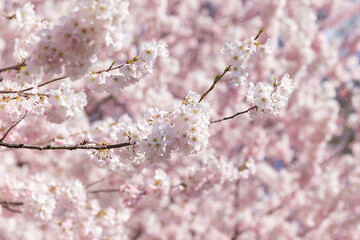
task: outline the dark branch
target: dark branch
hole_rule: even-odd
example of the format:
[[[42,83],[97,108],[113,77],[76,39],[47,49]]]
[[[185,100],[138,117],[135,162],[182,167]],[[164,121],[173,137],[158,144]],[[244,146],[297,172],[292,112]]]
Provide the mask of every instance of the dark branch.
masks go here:
[[[0,72],[3,72],[9,70],[18,70],[22,67],[27,65],[25,63],[24,61],[22,62],[12,66],[7,67],[0,69]]]
[[[25,203],[21,202],[14,202],[0,201],[0,205],[8,205],[21,206]]]
[[[21,211],[14,209],[10,208],[10,206],[21,206],[24,204],[21,202],[14,202],[0,201],[0,205],[5,209],[11,212],[18,213],[22,213]]]
[[[93,149],[95,150],[108,149],[112,149],[124,147],[132,145],[131,143],[109,144],[111,145],[83,145],[79,144],[71,145],[35,145],[19,143],[14,143],[0,142],[0,146],[3,146],[7,148],[17,148],[30,149],[41,150],[70,150],[85,149],[89,150]]]
[[[216,123],[231,119],[232,119],[239,115],[244,114],[252,110],[253,109],[257,108],[257,106],[256,106],[249,108],[249,109],[242,112],[239,112],[229,117],[225,117],[225,118],[213,121],[210,121],[210,123]]]
[[[66,77],[67,79],[67,76],[63,76],[63,77],[56,78],[48,81],[44,83],[38,85],[37,87],[41,87],[54,82],[65,79]],[[22,92],[28,91],[33,89],[35,87],[32,87],[19,91]]]
[[[4,142],[3,141],[12,129],[18,125],[26,116],[28,112],[29,111],[26,111],[22,118],[21,118],[13,125],[6,131],[4,135],[0,140],[0,142]]]
[[[102,182],[108,178],[106,177],[104,178],[103,178],[94,182],[90,183],[85,186],[86,189],[92,186]]]
[[[93,194],[98,193],[102,193],[115,192],[119,192],[119,189],[99,189],[101,190],[96,190],[88,192],[89,193]]]
[[[5,94],[16,93],[14,94],[19,93],[23,93],[30,90],[34,89],[34,87],[30,87],[22,90],[16,90],[10,91],[12,90],[6,91],[0,91],[0,93]],[[41,87],[54,82],[67,78],[67,76],[63,76],[63,77],[56,78],[48,81],[44,83],[38,85],[37,87]]]
[[[16,19],[16,14],[8,15],[4,14],[6,13],[1,13],[2,16],[8,20],[11,20]]]
[[[101,70],[93,73],[98,74],[104,72],[108,72],[114,70],[122,68],[125,64],[122,64],[118,66],[113,68],[114,62],[113,62],[111,66],[107,69],[105,70]],[[8,91],[0,91],[0,95],[1,93],[5,94],[16,93],[21,93],[34,89],[34,87],[30,87],[22,90]],[[56,78],[48,81],[37,86],[38,88],[54,82],[68,78],[68,76],[64,76],[62,77]],[[5,71],[11,69],[19,69],[23,66],[27,66],[26,65],[23,61],[22,63],[17,65],[8,67],[6,68],[0,69],[0,72]],[[127,63],[134,62],[138,60],[137,56],[136,58],[135,56],[132,60],[125,62]]]
[[[3,207],[3,208],[11,212],[18,213],[23,213],[21,211],[13,209],[6,205],[4,206]]]
[[[142,235],[143,231],[141,227],[139,227],[136,231],[135,235],[134,236],[133,238],[132,236],[132,240],[136,240]]]

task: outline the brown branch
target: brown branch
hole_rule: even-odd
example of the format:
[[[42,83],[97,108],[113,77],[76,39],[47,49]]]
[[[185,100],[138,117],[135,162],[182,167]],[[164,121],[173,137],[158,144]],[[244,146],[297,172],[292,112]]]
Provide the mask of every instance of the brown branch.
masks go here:
[[[0,201],[0,205],[5,209],[11,212],[18,213],[22,213],[21,211],[11,208],[10,209],[10,205],[15,206],[21,206],[25,203],[19,202],[14,202]]]
[[[143,231],[141,227],[139,225],[139,227],[136,231],[134,237],[132,237],[132,240],[137,240],[143,233]]]
[[[94,149],[92,150],[112,149],[119,148],[129,146],[133,144],[129,143],[112,144],[108,145],[83,145],[79,144],[71,145],[36,145],[20,143],[14,143],[0,142],[0,146],[3,146],[7,148],[17,148],[30,149],[41,150],[39,151],[46,150],[70,150],[85,149],[89,150]]]
[[[239,235],[240,235],[238,229],[235,229],[235,231],[231,239],[232,240],[236,240]]]
[[[122,68],[125,64],[122,64],[118,66],[113,68],[113,66],[115,62],[113,62],[109,68],[105,70],[100,70],[96,72],[94,72],[94,74],[98,74],[103,72],[107,72],[118,69]],[[11,90],[7,91],[0,91],[0,94],[21,93],[34,89],[34,87],[30,87],[22,90],[12,91]],[[38,88],[54,82],[68,78],[68,76],[64,76],[62,77],[56,78],[48,81],[37,86]],[[0,72],[5,71],[11,69],[20,69],[20,67],[25,66],[27,65],[23,62],[22,63],[14,66],[11,66],[6,68],[0,69]],[[126,62],[126,64],[136,62],[138,59],[138,57],[134,57],[133,59]]]
[[[24,204],[23,202],[14,202],[0,201],[0,205],[9,205],[20,206]]]
[[[220,79],[229,71],[230,71],[231,67],[231,65],[229,65],[229,66],[225,68],[224,72],[220,75],[218,74],[215,78],[213,83],[209,89],[203,94],[202,95],[199,101],[199,103],[205,98],[207,94],[215,88],[215,86]]]
[[[16,14],[8,15],[4,14],[6,13],[1,13],[2,16],[8,20],[11,20],[16,19]]]
[[[229,117],[225,117],[225,118],[213,121],[210,121],[210,123],[216,123],[231,119],[232,119],[239,115],[244,114],[248,112],[253,109],[257,108],[257,106],[253,106],[255,107],[252,107],[247,110],[240,112],[237,113]]]
[[[7,210],[11,212],[18,213],[23,213],[21,211],[13,209],[6,205],[5,206],[3,205],[2,207]]]
[[[284,203],[283,203],[279,204],[280,205],[274,207],[270,209],[264,214],[269,215],[270,215],[281,209],[287,204]]]
[[[41,87],[54,82],[67,78],[68,78],[67,76],[63,76],[63,77],[56,78],[48,81],[44,83],[38,85],[37,87]],[[32,87],[25,89],[18,92],[24,93],[22,92],[28,91],[34,89],[34,87]]]
[[[93,73],[95,74],[99,74],[103,72],[107,72],[118,69],[122,68],[125,64],[122,64],[116,67],[112,68],[113,63],[108,69],[104,70],[100,70],[96,72]]]
[[[22,62],[12,66],[7,67],[0,69],[0,73],[8,70],[19,70],[21,67],[26,66],[25,61],[22,61]]]
[[[28,112],[29,111],[26,111],[22,118],[21,118],[13,125],[6,131],[4,135],[0,140],[0,142],[4,142],[3,141],[12,129],[18,125],[26,116]]]
[[[109,68],[105,70],[100,70],[96,72],[93,73],[98,74],[103,72],[107,72],[118,69],[122,68],[125,64],[131,64],[137,61],[138,61],[139,57],[138,59],[138,56],[135,56],[134,58],[130,60],[125,63],[122,64],[118,66],[113,68],[113,66],[115,63],[115,61],[113,61]]]
[[[12,90],[4,91],[0,91],[0,94],[7,94],[16,93],[14,94],[19,93],[23,93],[30,90],[34,89],[34,87],[30,87],[22,90]],[[38,85],[37,87],[41,87],[54,82],[67,78],[67,76],[63,76],[63,77],[56,78],[48,81],[44,83]]]
[[[88,192],[89,193],[93,194],[97,193],[101,193],[116,192],[120,192],[119,189],[98,189],[100,190],[96,190]]]
[[[94,182],[90,183],[85,186],[86,189],[92,186],[102,182],[108,178],[106,177],[104,178],[103,178]]]

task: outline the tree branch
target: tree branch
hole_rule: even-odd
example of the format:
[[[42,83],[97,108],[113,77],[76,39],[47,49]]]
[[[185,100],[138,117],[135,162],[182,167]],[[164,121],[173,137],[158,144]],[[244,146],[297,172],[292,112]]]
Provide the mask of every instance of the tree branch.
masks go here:
[[[22,118],[21,118],[13,125],[6,131],[4,135],[0,140],[0,142],[4,142],[3,141],[12,129],[18,125],[26,116],[28,112],[29,111],[26,111]]]
[[[13,209],[6,205],[3,205],[2,207],[7,210],[11,212],[18,213],[23,213],[21,211]]]
[[[142,235],[143,231],[141,227],[139,225],[139,227],[136,231],[134,237],[132,237],[132,240],[136,240]]]
[[[4,14],[6,13],[1,13],[2,16],[8,20],[11,20],[16,19],[16,14],[8,15]]]
[[[9,205],[20,206],[24,204],[23,202],[14,202],[0,201],[0,205]]]
[[[119,189],[99,189],[101,190],[96,190],[88,192],[89,193],[93,194],[98,193],[103,193],[107,192],[105,193],[112,192],[120,192]]]
[[[216,123],[231,119],[232,119],[239,115],[244,114],[252,110],[253,109],[257,108],[257,106],[253,106],[255,107],[252,107],[247,110],[240,112],[237,113],[229,117],[225,117],[225,118],[213,121],[210,121],[210,123]]]
[[[103,178],[94,182],[92,182],[86,185],[85,187],[86,189],[92,186],[102,182],[106,180],[108,178],[106,177],[104,178]]]
[[[263,31],[265,30],[263,26],[259,31],[255,38],[253,39],[256,40],[257,40]]]
[[[23,93],[30,90],[34,89],[34,87],[30,87],[22,90],[10,90],[0,91],[0,94],[10,94],[15,93],[15,94],[19,93]],[[37,86],[38,88],[54,82],[67,78],[67,76],[63,76],[63,77],[56,78],[48,81],[44,83],[40,84]]]
[[[218,74],[215,78],[213,83],[209,89],[203,94],[202,95],[199,101],[199,103],[205,98],[207,94],[215,88],[215,86],[220,79],[229,71],[230,71],[231,67],[231,65],[230,65],[226,67],[224,71],[221,75]]]
[[[30,90],[34,89],[34,87],[30,87],[22,90],[14,90],[4,91],[0,91],[0,95],[1,94],[22,93]],[[105,70],[100,70],[93,73],[98,74],[104,72],[108,72],[114,70],[122,68],[125,64],[122,64],[116,67],[113,67],[113,66],[115,62],[113,62],[109,68]],[[22,62],[22,63],[12,66],[6,68],[0,69],[0,72],[5,71],[10,69],[14,69],[18,70],[19,69],[23,66],[26,66],[25,62]],[[62,77],[56,78],[48,81],[37,86],[38,88],[54,82],[68,78],[68,76],[64,76]],[[138,59],[137,55],[136,57],[135,57],[131,60],[127,61],[126,64],[136,62]]]
[[[25,61],[22,61],[22,62],[12,66],[7,67],[0,69],[0,73],[8,70],[19,70],[21,67],[26,66]]]
[[[10,205],[15,206],[21,206],[24,204],[21,202],[14,202],[0,201],[0,205],[5,209],[11,212],[18,213],[22,213],[21,211],[14,209],[10,208]]]
[[[3,146],[7,148],[17,148],[30,149],[41,150],[39,151],[46,150],[70,150],[85,149],[89,150],[93,149],[95,150],[108,149],[112,149],[124,147],[129,146],[134,144],[128,143],[111,144],[107,145],[103,144],[95,145],[84,145],[80,144],[70,145],[35,145],[19,143],[9,143],[0,141],[0,146]]]

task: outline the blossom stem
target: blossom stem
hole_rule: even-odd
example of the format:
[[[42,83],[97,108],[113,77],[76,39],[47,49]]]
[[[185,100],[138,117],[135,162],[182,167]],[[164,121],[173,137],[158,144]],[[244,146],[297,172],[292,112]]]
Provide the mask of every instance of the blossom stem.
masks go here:
[[[257,40],[263,31],[265,30],[263,26],[259,31],[257,35],[254,39],[255,40]]]
[[[211,87],[203,94],[202,95],[199,101],[199,103],[205,98],[207,94],[215,88],[215,86],[220,79],[229,71],[230,71],[231,67],[231,65],[230,65],[226,67],[224,71],[221,75],[218,74],[215,78],[213,83]]]

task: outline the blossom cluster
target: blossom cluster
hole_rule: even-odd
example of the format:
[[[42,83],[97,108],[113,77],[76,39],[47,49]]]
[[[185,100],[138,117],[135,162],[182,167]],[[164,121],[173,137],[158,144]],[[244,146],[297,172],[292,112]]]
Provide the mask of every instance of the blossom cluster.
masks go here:
[[[85,93],[82,91],[77,93],[71,88],[69,84],[61,83],[57,90],[51,90],[46,93],[48,101],[50,106],[45,113],[48,120],[55,123],[60,123],[82,111],[87,102]]]
[[[2,94],[2,98],[0,101],[0,110],[2,113],[3,127],[18,121],[21,117],[26,112],[34,117],[40,117],[45,115],[47,120],[54,123],[61,123],[78,113],[82,111],[87,103],[86,96],[83,91],[76,93],[69,84],[61,83],[58,89],[54,90],[50,90],[44,93],[38,93],[36,89],[29,93],[25,92],[19,92],[17,96],[13,94]],[[3,80],[0,84],[0,91],[13,91],[21,88],[16,82],[10,79]]]
[[[0,191],[3,196],[0,203],[7,203],[7,206],[12,206],[13,203],[22,201],[25,203],[20,205],[27,217],[44,223],[54,219],[61,219],[59,225],[62,230],[61,239],[76,238],[98,238],[101,236],[111,236],[115,232],[118,234],[123,233],[123,228],[116,225],[123,224],[129,217],[129,212],[125,209],[101,208],[98,201],[87,198],[87,193],[84,185],[78,180],[66,182],[62,182],[44,175],[36,175],[25,181],[24,182],[12,175],[3,175],[1,178]]]
[[[110,54],[121,49],[124,36],[122,32],[122,23],[128,14],[128,1],[122,1],[106,0],[98,1],[88,1],[78,0],[76,10],[72,12],[66,17],[61,18],[59,24],[52,27],[44,27],[37,32],[29,48],[31,51],[27,53],[26,69],[21,72],[21,81],[35,84],[40,80],[36,77],[43,71],[48,77],[64,72],[65,75],[75,80],[89,72],[91,67],[97,60],[97,56],[103,49],[103,39]],[[17,19],[23,25],[33,25],[34,21],[28,21],[30,17]],[[30,15],[33,6],[28,4],[24,6],[24,12],[30,12],[24,16]]]
[[[270,240],[283,239],[339,239],[358,240],[360,235],[359,220],[360,147],[359,48],[360,30],[357,26],[360,3],[352,0],[316,1],[273,1],[205,0],[186,1],[122,0],[50,0],[44,1],[0,0],[0,133],[0,146],[0,235],[2,239],[104,239],[266,239]],[[247,81],[252,82],[240,88],[224,83],[230,77],[235,86]],[[154,42],[143,47],[143,42],[164,41],[169,58],[154,58],[167,55],[164,44]],[[262,27],[266,30],[255,37],[246,38]],[[224,59],[216,52],[224,42]],[[216,76],[213,86],[213,77],[226,65],[225,72]],[[276,54],[263,58],[276,48]],[[59,147],[77,151],[49,149]]]
[[[281,108],[285,106],[289,98],[295,87],[293,82],[290,78],[289,74],[285,74],[279,82],[275,77],[273,84],[266,83],[260,82],[255,85],[251,82],[249,87],[247,91],[246,99],[247,103],[254,107],[249,113],[251,118],[265,118],[271,116],[277,116]]]
[[[256,37],[250,37],[241,42],[236,40],[230,43],[225,43],[221,52],[225,55],[230,58],[230,65],[231,67],[230,72],[232,79],[232,83],[236,86],[243,85],[249,74],[245,71],[245,67],[248,60],[254,55],[258,55],[262,57],[266,57],[273,52],[274,44],[269,38],[266,43],[262,45],[257,42]]]
[[[176,151],[180,152],[186,155],[198,153],[207,146],[210,135],[208,127],[210,123],[210,106],[207,101],[199,102],[201,96],[194,92],[190,91],[183,102],[180,106],[175,106],[169,111],[162,111],[158,109],[151,109],[146,114],[145,119],[140,120],[135,125],[128,121],[115,127],[113,137],[118,142],[129,142],[134,145],[114,152],[108,149],[94,151],[94,152],[89,151],[91,158],[97,166],[113,166],[120,163],[116,153],[124,158],[126,155],[128,160],[133,161],[136,159],[145,159],[154,162],[165,160],[171,158],[171,152]]]
[[[5,127],[17,121],[23,115],[25,111],[32,111],[37,114],[43,114],[45,109],[44,98],[37,95],[29,97],[27,96],[15,96],[12,94],[2,94],[0,101],[0,111],[2,116],[0,121],[2,126]],[[16,82],[9,79],[4,79],[0,84],[0,91],[11,91],[21,88]]]
[[[121,66],[118,71],[118,74],[112,74],[108,71],[103,71],[91,73],[88,77],[89,81],[89,88],[96,92],[101,92],[105,91],[110,92],[117,92],[118,90],[134,84],[144,77],[149,73],[153,73],[153,65],[155,60],[158,56],[163,57],[167,57],[169,54],[166,49],[166,45],[160,42],[153,42],[153,43],[144,45],[139,55]]]

